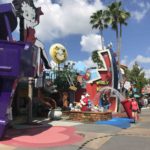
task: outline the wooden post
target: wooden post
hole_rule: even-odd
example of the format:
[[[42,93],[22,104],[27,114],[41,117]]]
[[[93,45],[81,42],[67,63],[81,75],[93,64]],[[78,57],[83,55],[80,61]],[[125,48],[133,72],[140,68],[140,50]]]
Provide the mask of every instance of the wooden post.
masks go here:
[[[28,123],[31,123],[32,121],[32,105],[33,91],[33,79],[34,78],[30,77],[28,79],[28,96],[29,100],[28,105]]]

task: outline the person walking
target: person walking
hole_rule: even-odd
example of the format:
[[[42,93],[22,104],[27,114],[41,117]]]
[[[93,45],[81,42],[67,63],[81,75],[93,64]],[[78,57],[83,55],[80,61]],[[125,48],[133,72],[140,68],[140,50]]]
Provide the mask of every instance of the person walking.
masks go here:
[[[135,123],[138,119],[138,116],[139,108],[138,104],[135,98],[131,98],[131,107],[132,113],[132,117],[134,120]]]

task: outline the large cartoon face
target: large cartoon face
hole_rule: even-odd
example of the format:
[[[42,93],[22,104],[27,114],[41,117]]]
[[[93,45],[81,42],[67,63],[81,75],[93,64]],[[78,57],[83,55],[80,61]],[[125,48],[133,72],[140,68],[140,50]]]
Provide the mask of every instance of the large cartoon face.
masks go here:
[[[52,45],[52,47],[50,49],[50,54],[53,60],[58,64],[62,63],[63,62],[67,59],[67,52],[64,46],[60,44],[56,44]]]
[[[56,57],[55,55],[56,59],[57,59],[61,61],[63,61],[65,58],[65,49],[64,49],[57,47],[56,48]]]
[[[22,14],[25,20],[25,28],[28,27],[33,27],[37,25],[38,23],[36,20],[36,14],[35,9],[28,4],[29,3],[23,2],[22,5],[21,9],[22,9],[23,14]]]

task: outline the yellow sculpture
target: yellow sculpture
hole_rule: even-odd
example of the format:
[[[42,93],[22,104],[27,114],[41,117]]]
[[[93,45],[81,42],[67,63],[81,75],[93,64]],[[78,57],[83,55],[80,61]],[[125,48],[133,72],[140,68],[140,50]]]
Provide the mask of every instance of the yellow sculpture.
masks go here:
[[[62,45],[58,43],[54,44],[51,46],[49,51],[50,55],[54,61],[58,64],[62,63],[66,60],[68,55],[67,52],[66,48]]]

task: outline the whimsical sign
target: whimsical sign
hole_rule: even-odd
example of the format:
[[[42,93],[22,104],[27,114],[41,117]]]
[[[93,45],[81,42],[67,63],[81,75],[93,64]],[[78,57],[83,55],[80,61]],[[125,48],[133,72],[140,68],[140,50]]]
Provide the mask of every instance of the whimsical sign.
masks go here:
[[[14,5],[17,16],[18,18],[19,16],[20,24],[20,41],[26,42],[30,42],[38,48],[37,51],[38,51],[37,54],[36,71],[37,76],[39,76],[42,72],[44,68],[42,67],[45,66],[45,68],[50,69],[50,67],[48,59],[45,51],[44,44],[36,37],[36,33],[35,26],[37,26],[40,22],[40,16],[44,14],[43,13],[41,9],[41,7],[35,7],[34,2],[34,0],[13,0],[13,5]]]
[[[37,42],[37,38],[35,34],[35,29],[34,29],[39,23],[40,16],[44,14],[43,13],[41,9],[41,7],[36,8],[33,2],[33,0],[13,0],[13,3],[16,10],[17,15],[20,19],[20,31],[21,37],[20,37],[22,41],[26,41],[31,42],[37,46],[35,43]]]
[[[101,81],[97,81],[96,84],[99,85],[108,85],[109,83],[109,81],[105,81],[99,80]]]
[[[97,80],[100,80],[101,78],[101,76],[98,70],[99,69],[89,69],[88,71],[90,74],[88,83],[92,83]]]
[[[66,60],[68,55],[67,52],[66,48],[62,45],[57,43],[58,44],[55,44],[51,46],[49,51],[50,55],[54,61],[58,64],[62,63]]]

